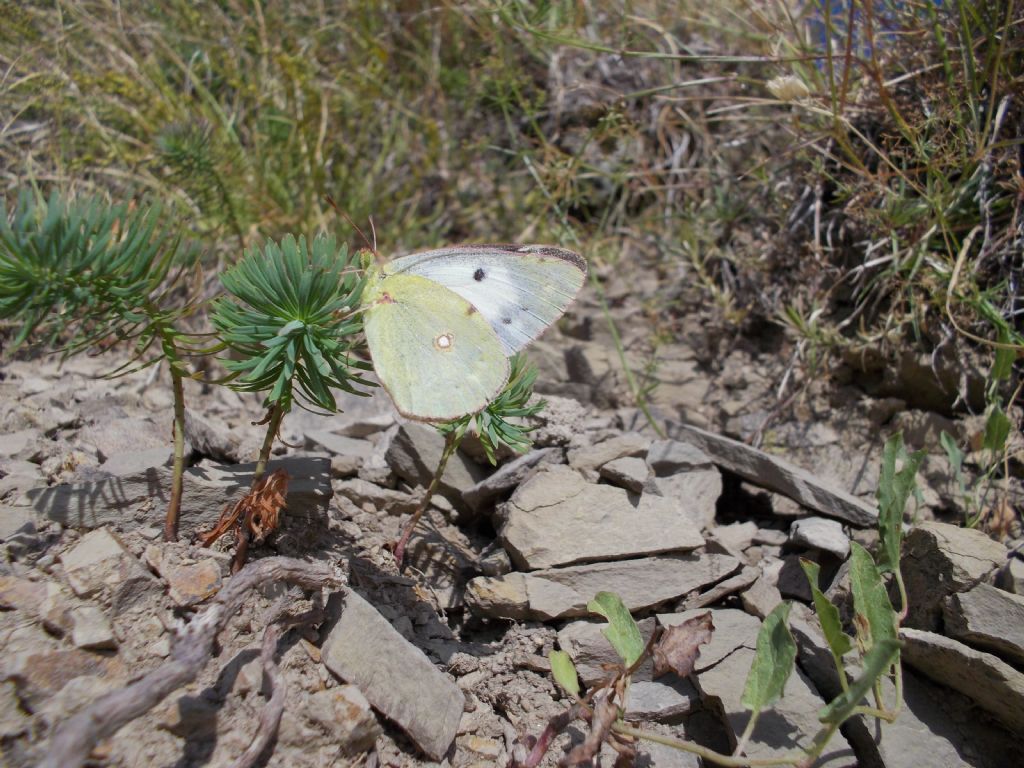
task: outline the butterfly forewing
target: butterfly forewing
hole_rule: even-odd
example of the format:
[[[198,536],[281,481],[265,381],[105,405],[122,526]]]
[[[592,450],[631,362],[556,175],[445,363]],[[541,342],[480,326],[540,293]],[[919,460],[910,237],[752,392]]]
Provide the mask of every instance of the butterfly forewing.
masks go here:
[[[549,246],[494,245],[469,245],[432,250],[398,258],[384,268],[388,274],[418,275],[450,289],[474,306],[490,325],[499,339],[505,355],[511,355],[536,338],[565,312],[582,286],[586,275],[586,262],[575,252]]]
[[[499,393],[507,381],[509,368],[499,339],[486,319],[465,299],[436,282],[416,274],[389,274],[370,282],[365,300],[364,330],[378,377],[403,416],[424,421],[445,421],[481,410]]]

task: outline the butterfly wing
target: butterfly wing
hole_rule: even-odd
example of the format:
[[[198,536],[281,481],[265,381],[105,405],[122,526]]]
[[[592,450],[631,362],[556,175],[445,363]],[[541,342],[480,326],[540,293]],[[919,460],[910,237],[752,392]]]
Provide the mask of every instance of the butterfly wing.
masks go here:
[[[586,262],[580,255],[564,249],[537,245],[467,245],[432,250],[397,258],[384,268],[390,274],[419,275],[444,286],[472,304],[486,319],[497,335],[506,356],[513,354],[535,339],[564,313],[582,286],[586,276]]]
[[[438,423],[482,410],[501,390],[509,377],[509,366],[500,342],[487,320],[468,301],[439,284],[419,275],[407,274],[372,275],[364,292],[364,331],[378,378],[404,417]]]

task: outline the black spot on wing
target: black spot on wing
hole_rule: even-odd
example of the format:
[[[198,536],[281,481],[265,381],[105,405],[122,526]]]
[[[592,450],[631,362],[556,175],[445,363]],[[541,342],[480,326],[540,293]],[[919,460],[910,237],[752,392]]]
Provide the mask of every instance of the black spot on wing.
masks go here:
[[[486,276],[486,271],[482,268],[477,267],[473,274],[473,279],[478,282],[480,282],[484,280]]]

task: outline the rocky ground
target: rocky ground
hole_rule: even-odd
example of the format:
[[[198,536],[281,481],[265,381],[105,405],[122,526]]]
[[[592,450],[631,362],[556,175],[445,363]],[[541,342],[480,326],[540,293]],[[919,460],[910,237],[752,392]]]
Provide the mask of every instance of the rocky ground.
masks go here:
[[[623,393],[613,346],[599,324],[575,319],[564,338],[550,334],[534,351],[549,406],[537,430],[534,451],[490,469],[471,443],[452,461],[400,575],[387,547],[414,506],[440,455],[441,439],[431,427],[398,421],[385,396],[344,400],[345,413],[328,417],[297,410],[286,419],[274,462],[291,476],[282,528],[253,557],[281,555],[322,565],[336,586],[312,591],[269,579],[246,592],[237,613],[230,613],[198,675],[93,749],[89,764],[117,766],[279,765],[504,766],[521,739],[569,706],[551,679],[546,654],[556,647],[570,652],[586,686],[600,680],[612,651],[584,607],[598,590],[617,591],[648,633],[707,608],[716,629],[691,678],[668,683],[643,666],[630,689],[628,715],[646,728],[730,751],[747,720],[739,702],[761,620],[781,599],[796,601],[790,621],[799,645],[798,668],[781,703],[762,719],[746,749],[750,757],[773,757],[810,742],[823,701],[837,692],[831,661],[812,611],[799,557],[817,560],[830,598],[849,607],[847,560],[851,539],[873,545],[878,462],[883,436],[901,427],[909,444],[936,449],[941,429],[966,439],[981,426],[977,418],[953,420],[851,379],[841,386],[813,387],[780,418],[773,393],[783,367],[756,345],[709,340],[696,318],[678,331],[679,344],[660,348],[653,407],[670,421],[668,438],[657,437]],[[170,388],[152,369],[116,381],[97,378],[117,361],[102,355],[59,364],[48,358],[6,362],[0,387],[0,659],[0,749],[8,766],[38,765],[52,746],[53,730],[92,701],[176,660],[175,644],[228,600],[230,542],[205,549],[189,542],[246,488],[261,436],[259,399],[190,384],[188,436],[193,463],[186,482],[181,543],[165,544],[160,536],[169,480]],[[904,559],[911,609],[905,632],[905,709],[892,726],[858,719],[834,737],[821,766],[1008,766],[1024,759],[1024,560],[1012,556],[1014,527],[1003,541],[940,520],[958,503],[944,458],[931,453],[923,471],[924,504],[906,541]],[[645,743],[638,766],[698,766],[695,756]],[[275,741],[248,754],[270,703],[283,707]],[[579,722],[556,741],[543,764],[552,766],[586,730]],[[1011,506],[1020,498],[1016,479],[1003,489]],[[617,318],[629,329],[632,309]]]

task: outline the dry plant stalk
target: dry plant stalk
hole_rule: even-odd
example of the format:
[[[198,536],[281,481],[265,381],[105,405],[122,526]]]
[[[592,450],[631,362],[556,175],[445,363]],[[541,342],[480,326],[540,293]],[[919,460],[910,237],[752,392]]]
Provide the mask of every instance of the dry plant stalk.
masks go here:
[[[243,529],[256,544],[260,543],[278,526],[280,513],[286,503],[288,475],[285,470],[279,469],[257,481],[249,492],[232,506],[226,506],[213,529],[200,537],[200,545],[207,548],[228,531],[234,530],[240,540]]]

